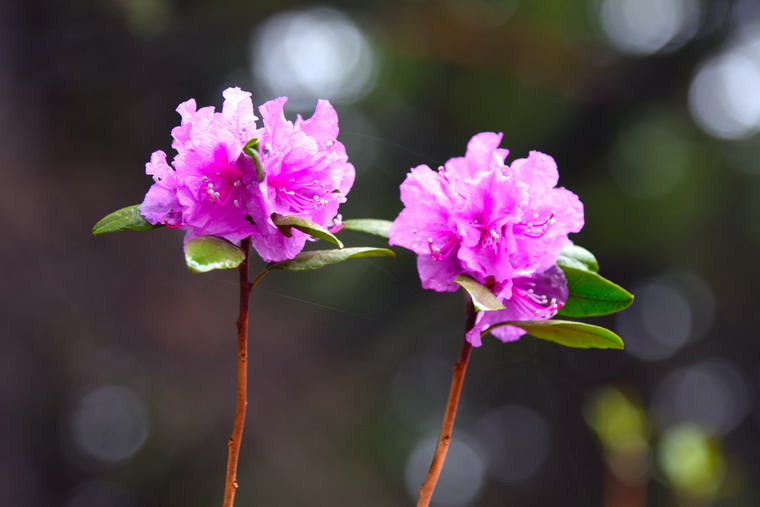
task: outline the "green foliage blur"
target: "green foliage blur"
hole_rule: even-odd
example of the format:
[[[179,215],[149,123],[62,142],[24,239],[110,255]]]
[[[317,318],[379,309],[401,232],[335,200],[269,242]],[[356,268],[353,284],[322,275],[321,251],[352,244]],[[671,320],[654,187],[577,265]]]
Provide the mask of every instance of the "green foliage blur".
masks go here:
[[[409,168],[461,156],[473,133],[501,131],[512,161],[536,149],[555,157],[561,182],[585,203],[586,227],[574,240],[597,255],[602,275],[633,291],[637,302],[622,315],[591,319],[622,336],[627,350],[573,350],[529,337],[507,345],[488,337],[472,357],[452,450],[434,505],[487,506],[750,506],[760,504],[760,407],[760,351],[754,319],[754,290],[760,283],[760,113],[760,58],[751,45],[731,57],[737,71],[710,94],[708,65],[746,39],[760,41],[760,14],[752,1],[642,0],[635,9],[623,0],[381,0],[312,2],[239,0],[12,0],[0,3],[0,223],[3,231],[2,348],[0,355],[0,506],[204,507],[221,503],[226,451],[234,409],[237,272],[192,273],[185,268],[181,233],[167,229],[91,237],[91,224],[115,209],[140,202],[152,182],[143,169],[153,150],[171,151],[170,129],[180,122],[174,108],[188,98],[220,108],[222,89],[234,85],[253,92],[256,105],[290,89],[292,117],[313,111],[316,91],[327,90],[341,117],[341,138],[358,173],[342,217],[394,219],[401,208],[397,190]],[[249,414],[241,457],[239,506],[410,506],[430,460],[424,444],[437,433],[464,324],[463,294],[421,290],[412,253],[397,249],[397,259],[361,258],[315,272],[273,272],[252,293]],[[340,237],[349,246],[384,246],[382,240],[346,230]],[[683,24],[664,42],[657,39],[673,16]],[[311,70],[293,78],[293,60]],[[319,52],[334,46],[332,60]]]

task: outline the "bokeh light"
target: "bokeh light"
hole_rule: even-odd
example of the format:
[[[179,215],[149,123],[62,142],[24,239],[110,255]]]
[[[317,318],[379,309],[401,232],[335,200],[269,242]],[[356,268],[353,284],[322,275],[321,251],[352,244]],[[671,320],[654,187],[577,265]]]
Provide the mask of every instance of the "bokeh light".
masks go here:
[[[760,27],[760,4],[755,0],[737,0],[732,4],[731,18],[735,26],[741,32],[756,32]]]
[[[472,440],[462,432],[456,432],[456,437],[452,439],[447,454],[445,466],[442,470],[431,505],[452,506],[461,506],[474,502],[484,482],[485,468],[484,460],[476,445],[472,444]],[[408,493],[410,498],[417,499],[419,495],[419,489],[425,478],[436,447],[437,437],[431,435],[420,440],[412,450],[407,459],[405,476]]]
[[[601,3],[599,14],[600,22],[606,36],[613,46],[621,52],[636,55],[644,55],[680,46],[696,32],[699,15],[699,4],[694,0],[605,0]]]
[[[719,54],[705,61],[698,69],[690,87],[689,96],[689,104],[692,115],[697,124],[707,133],[717,138],[731,140],[743,139],[760,131],[760,24],[753,24],[743,32]]]
[[[143,445],[149,434],[149,422],[145,408],[139,396],[131,390],[120,386],[109,385],[98,388],[85,395],[76,406],[70,421],[70,434],[74,445],[85,457],[93,459],[105,465],[114,465],[133,456]]]
[[[655,391],[652,408],[654,421],[662,428],[681,423],[695,423],[717,435],[725,435],[737,426],[748,414],[751,400],[751,393],[749,385],[744,375],[736,365],[726,360],[711,359],[676,371],[667,376],[659,385]]]
[[[618,315],[617,320],[619,333],[627,338],[626,342],[628,351],[641,359],[650,360],[663,359],[673,354],[685,344],[690,336],[693,313],[684,295],[675,286],[664,279],[655,279],[634,288],[633,292],[636,296],[636,304],[627,311]]]
[[[711,497],[721,485],[725,474],[725,468],[718,442],[707,432],[695,424],[684,424],[671,427],[664,433],[660,442],[658,457],[658,463],[669,481],[684,494],[693,497]]]
[[[640,402],[628,396],[616,387],[606,386],[592,393],[584,406],[584,419],[593,428],[606,450],[608,465],[615,475],[627,482],[642,481],[648,472],[649,438],[649,424]]]
[[[637,301],[631,308],[617,316],[617,328],[621,335],[627,337],[626,348],[632,355],[645,360],[661,360],[669,357],[684,346],[688,341],[700,338],[709,330],[713,322],[714,306],[714,298],[711,291],[702,279],[691,273],[679,272],[644,281],[632,289]]]
[[[300,109],[312,105],[316,99],[327,99],[335,102],[350,103],[362,98],[371,88],[375,71],[375,53],[366,35],[349,17],[337,10],[324,7],[319,7],[298,11],[284,12],[276,15],[264,22],[252,35],[250,55],[256,86],[266,96],[289,96],[289,107]]]
[[[474,434],[487,457],[487,470],[490,475],[505,483],[511,483],[525,481],[535,475],[548,456],[551,446],[551,434],[549,426],[543,417],[535,411],[525,407],[514,405],[506,405],[489,412],[478,421],[475,427]]]
[[[252,91],[255,103],[289,94],[288,118],[310,115],[318,97],[336,102],[343,141],[358,175],[342,216],[393,219],[402,207],[397,188],[410,168],[425,163],[433,167],[462,152],[475,131],[503,132],[514,159],[534,149],[551,154],[560,163],[560,182],[583,199],[588,226],[572,239],[595,253],[605,275],[636,294],[634,305],[621,314],[588,321],[615,328],[627,345],[622,351],[571,349],[528,337],[507,345],[490,338],[474,352],[453,437],[479,456],[482,484],[469,505],[599,505],[611,481],[640,480],[647,506],[684,505],[676,482],[653,459],[674,428],[697,422],[704,437],[725,440],[726,481],[715,504],[751,506],[760,498],[760,462],[753,452],[760,443],[760,346],[753,317],[760,276],[760,104],[757,67],[760,2],[685,0],[384,0],[311,2],[119,0],[44,3],[7,0],[0,2],[0,220],[6,237],[0,245],[7,270],[3,285],[3,348],[0,364],[0,505],[198,507],[216,504],[234,404],[234,355],[237,278],[233,270],[190,276],[182,263],[182,234],[166,230],[91,238],[90,225],[113,209],[141,201],[151,181],[142,170],[152,150],[169,151],[177,104],[189,98],[220,107],[222,89],[234,85]],[[419,439],[438,428],[464,323],[461,295],[422,290],[413,255],[397,248],[398,259],[358,260],[309,274],[279,273],[267,277],[252,294],[250,411],[241,461],[240,505],[375,506],[408,505],[422,477],[407,488],[405,465]],[[586,404],[597,406],[607,445],[590,432]],[[383,246],[383,240],[346,230],[345,244]],[[430,448],[413,469],[423,476],[433,455]],[[647,460],[631,459],[639,445]]]

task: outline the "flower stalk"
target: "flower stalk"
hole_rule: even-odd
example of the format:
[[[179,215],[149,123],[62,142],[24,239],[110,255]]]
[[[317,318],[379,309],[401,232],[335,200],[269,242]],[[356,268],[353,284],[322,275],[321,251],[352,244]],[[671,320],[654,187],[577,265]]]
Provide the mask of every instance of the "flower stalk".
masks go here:
[[[475,325],[476,315],[474,304],[468,295],[467,300],[467,324],[462,345],[458,359],[453,368],[452,380],[440,433],[433,458],[426,478],[419,492],[417,507],[427,507],[431,500],[442,470],[450,443],[464,379],[473,347],[471,343],[466,339],[467,333]]]
[[[246,238],[241,241],[241,248],[246,256],[239,266],[240,298],[239,315],[237,321],[238,334],[237,339],[237,383],[236,406],[233,430],[228,443],[228,458],[227,463],[223,507],[233,507],[238,486],[237,475],[237,470],[246,414],[247,404],[248,340],[249,302],[251,290],[261,279],[267,271],[262,272],[252,284],[249,280],[250,238]]]

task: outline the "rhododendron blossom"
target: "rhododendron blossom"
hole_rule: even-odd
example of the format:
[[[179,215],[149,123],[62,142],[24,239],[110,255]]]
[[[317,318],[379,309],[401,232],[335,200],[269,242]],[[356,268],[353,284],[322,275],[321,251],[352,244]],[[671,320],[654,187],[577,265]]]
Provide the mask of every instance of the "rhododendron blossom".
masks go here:
[[[250,236],[254,248],[265,261],[277,261],[292,258],[301,251],[308,236],[298,230],[282,231],[272,221],[273,214],[299,216],[323,226],[331,224],[354,181],[354,167],[348,162],[344,146],[336,140],[338,133],[338,117],[328,101],[319,101],[312,119],[304,120],[299,116],[295,124],[284,119],[283,108],[286,98],[275,99],[259,106],[264,126],[257,127],[250,93],[231,87],[222,93],[225,99],[221,113],[211,107],[197,108],[193,98],[179,105],[181,124],[172,130],[173,147],[177,152],[172,164],[168,165],[164,151],[155,151],[145,171],[155,179],[140,208],[144,219],[153,224],[162,224],[187,231],[186,240],[203,235],[219,236],[234,242]],[[253,159],[243,151],[251,139],[258,139],[265,177],[259,181]]]
[[[283,97],[268,102],[259,107],[264,127],[256,132],[256,137],[260,139],[261,157],[266,173],[266,180],[260,185],[266,207],[253,210],[253,218],[260,226],[258,235],[254,240],[254,245],[261,256],[267,260],[279,260],[292,257],[302,250],[308,235],[293,229],[290,237],[283,235],[270,218],[272,214],[295,216],[309,220],[323,226],[330,225],[336,217],[339,205],[346,201],[346,195],[354,183],[355,169],[348,161],[344,146],[336,139],[339,131],[337,114],[328,101],[319,100],[313,116],[307,120],[302,119],[299,114],[295,123],[285,120],[283,109],[287,98]]]
[[[147,174],[152,175],[156,183],[149,189],[141,206],[141,214],[152,224],[160,223],[187,231],[187,239],[203,235],[218,235],[234,242],[256,233],[256,228],[247,218],[250,208],[263,207],[253,160],[242,153],[243,147],[255,135],[257,118],[254,114],[250,94],[237,88],[229,88],[223,94],[225,99],[222,112],[215,112],[213,107],[205,107],[197,110],[195,100],[191,99],[179,105],[177,111],[181,117],[181,124],[172,130],[173,141],[172,146],[177,152],[171,167],[167,162],[164,151],[155,151],[146,167]]]
[[[452,158],[436,171],[424,165],[413,168],[401,186],[401,199],[405,207],[390,229],[390,243],[410,249],[418,255],[417,264],[423,287],[439,291],[456,291],[460,286],[453,281],[459,274],[466,274],[492,290],[505,306],[505,310],[478,312],[475,326],[467,332],[467,340],[476,347],[481,344],[480,333],[491,325],[511,320],[550,319],[568,298],[567,283],[563,273],[555,264],[561,248],[571,243],[567,234],[580,231],[584,224],[583,205],[575,194],[563,188],[556,188],[558,177],[556,164],[550,156],[534,151],[529,156],[506,165],[507,150],[498,148],[503,135],[495,133],[479,133],[470,140],[465,157]],[[525,332],[511,325],[492,330],[493,334],[503,341],[514,341]]]

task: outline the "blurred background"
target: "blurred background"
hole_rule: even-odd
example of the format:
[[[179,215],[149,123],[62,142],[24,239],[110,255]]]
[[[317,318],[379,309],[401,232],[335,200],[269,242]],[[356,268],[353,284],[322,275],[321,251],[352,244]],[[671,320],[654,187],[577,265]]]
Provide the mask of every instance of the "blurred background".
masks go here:
[[[624,351],[572,350],[528,337],[508,345],[490,338],[473,354],[453,444],[435,500],[439,506],[760,506],[760,347],[754,319],[760,239],[760,4],[755,0],[406,0],[313,2],[236,0],[7,0],[0,3],[0,220],[2,347],[0,351],[0,506],[137,507],[220,505],[234,405],[237,272],[190,274],[183,265],[181,232],[166,230],[91,237],[90,227],[109,211],[140,202],[152,181],[143,172],[151,151],[170,150],[170,129],[180,122],[174,108],[188,98],[220,108],[224,87],[252,90],[255,103],[288,94],[291,114],[311,114],[317,97],[331,99],[341,116],[341,135],[358,175],[342,216],[394,219],[401,208],[397,189],[410,167],[463,155],[468,139],[478,131],[501,131],[512,160],[538,149],[557,159],[563,184],[585,201],[587,226],[574,240],[597,254],[602,274],[635,292],[636,305],[618,316],[593,320],[617,331],[627,343]],[[398,250],[398,259],[360,259],[312,273],[272,273],[255,291],[252,299],[250,404],[240,468],[239,506],[411,506],[430,459],[464,325],[462,296],[421,290],[412,254]],[[368,236],[345,232],[347,245],[383,244]]]

